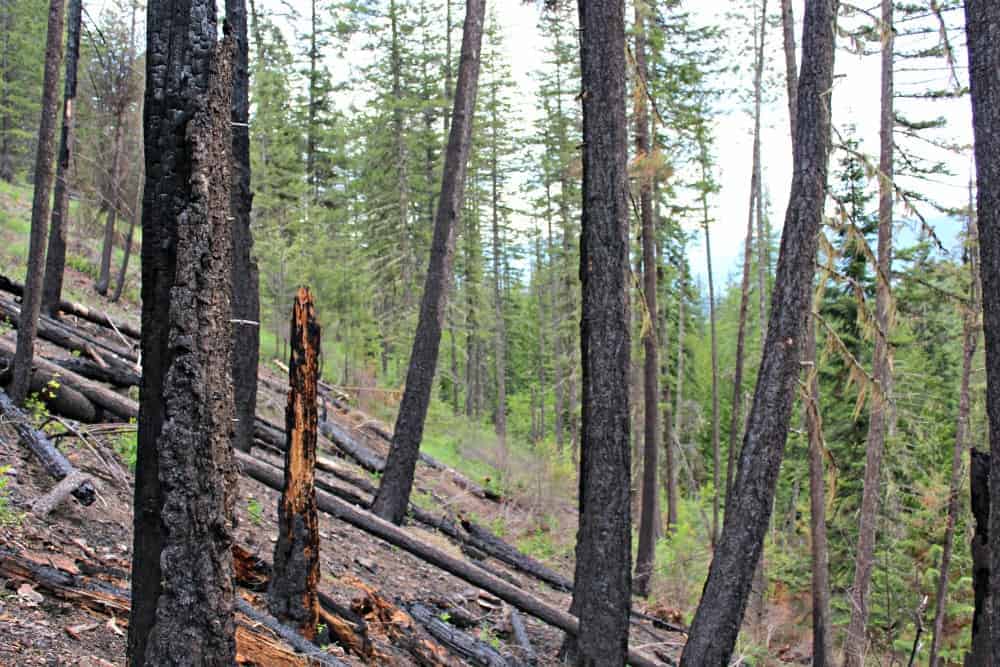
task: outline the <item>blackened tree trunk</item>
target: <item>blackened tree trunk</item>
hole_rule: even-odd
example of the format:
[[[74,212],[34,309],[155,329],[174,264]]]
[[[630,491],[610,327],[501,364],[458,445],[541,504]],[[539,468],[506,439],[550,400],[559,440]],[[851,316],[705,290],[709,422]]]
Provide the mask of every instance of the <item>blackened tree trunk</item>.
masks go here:
[[[963,460],[968,447],[968,439],[971,399],[970,383],[973,363],[979,336],[979,307],[976,230],[972,206],[972,188],[970,183],[969,217],[967,222],[966,255],[970,273],[970,298],[963,317],[963,360],[952,464],[952,472],[945,529],[936,595],[936,602],[928,664],[932,667],[937,667],[945,616],[950,564],[954,543],[954,533],[960,506],[959,499],[962,484]]]
[[[983,301],[983,321],[987,377],[987,406],[991,455],[990,482],[991,506],[1000,506],[1000,83],[997,76],[1000,65],[1000,4],[989,0],[966,0],[965,5],[975,148],[977,184],[977,211],[980,240],[980,267]],[[1000,618],[1000,511],[990,511],[989,542],[992,559],[990,586],[993,616],[992,643],[993,664],[1000,665],[1000,631],[996,619]]]
[[[966,656],[965,663],[966,667],[990,667],[994,664],[991,653],[991,620],[992,616],[990,588],[991,557],[990,550],[990,526],[991,502],[990,498],[991,458],[990,454],[970,449],[970,488],[971,510],[975,523],[975,529],[971,545],[973,569],[974,609],[971,632],[971,653]]]
[[[146,95],[144,108],[146,179],[143,207],[142,279],[142,373],[136,471],[131,611],[128,648],[129,665],[160,664],[232,665],[235,659],[234,593],[231,548],[236,471],[230,437],[234,412],[230,373],[231,331],[230,277],[232,245],[230,220],[231,111],[233,45],[231,37],[217,45],[215,4],[209,0],[156,0],[149,5]]]
[[[461,53],[452,122],[446,154],[439,202],[437,209],[429,263],[405,388],[396,423],[392,444],[381,483],[373,504],[373,511],[382,518],[398,524],[403,520],[408,503],[437,363],[444,314],[446,307],[448,286],[451,280],[456,224],[462,205],[465,177],[470,149],[472,125],[476,98],[485,10],[485,0],[467,0]]]
[[[719,542],[681,660],[682,666],[726,665],[736,641],[771,513],[776,481],[788,433],[795,383],[800,371],[801,348],[804,335],[825,196],[830,138],[830,102],[834,54],[836,3],[826,0],[807,0],[804,24],[802,76],[799,83],[797,132],[792,186],[783,231],[766,342],[738,469]]]
[[[72,162],[75,119],[75,108],[82,8],[82,0],[69,0],[67,11],[67,28],[63,115],[56,175],[53,210],[51,216],[42,295],[41,311],[56,317],[58,312],[64,273],[66,250],[66,229],[68,222],[69,188],[68,180]]]
[[[63,38],[64,0],[50,0],[47,31],[42,103],[35,163],[35,177],[25,285],[9,394],[16,405],[21,405],[27,396],[40,308],[44,257],[50,210],[50,201],[53,176],[54,143],[59,75],[63,54]]]
[[[245,0],[226,0],[226,20],[236,43],[236,59],[234,63],[232,102],[233,172],[231,208],[232,226],[232,293],[231,300],[233,325],[232,366],[236,411],[234,426],[234,447],[248,453],[252,447],[254,420],[257,397],[257,371],[259,359],[260,313],[258,267],[253,255],[253,241],[250,224],[252,202],[249,128],[249,84],[247,12]]]
[[[738,445],[743,436],[741,413],[743,398],[743,374],[745,362],[747,319],[749,306],[752,252],[754,232],[754,219],[753,208],[756,195],[756,177],[752,177],[750,200],[750,209],[745,237],[741,291],[738,319],[733,381],[733,389],[730,414],[726,490],[726,513],[728,511],[736,465],[736,456]]]
[[[636,592],[642,596],[649,596],[655,556],[655,548],[659,522],[659,492],[657,481],[659,445],[658,333],[656,235],[652,197],[652,180],[648,166],[642,166],[639,184],[642,249],[642,271],[645,312],[643,316],[643,349],[644,439],[639,531],[634,583]],[[638,91],[635,96],[635,137],[637,158],[648,161],[651,147],[649,120],[646,97],[648,70],[646,60],[645,15],[650,9],[639,1],[635,5],[635,54]]]
[[[140,171],[139,185],[136,192],[135,203],[132,209],[132,214],[126,239],[123,258],[122,262],[119,268],[115,289],[110,300],[112,302],[117,302],[121,298],[126,280],[132,252],[135,228],[137,223],[141,224],[141,214],[143,191],[144,172]]]
[[[797,98],[798,76],[796,57],[796,47],[794,27],[794,16],[792,4],[792,0],[781,0],[783,43],[786,66],[786,83],[791,133],[793,140],[796,135]]]
[[[878,387],[872,394],[866,449],[866,464],[859,522],[859,532],[854,579],[851,591],[851,617],[844,645],[845,667],[863,667],[865,655],[869,606],[869,592],[874,564],[874,554],[880,498],[882,494],[881,473],[889,418],[891,385],[891,350],[888,343],[892,310],[889,278],[891,274],[893,191],[893,132],[895,121],[893,109],[893,0],[882,0],[881,33],[882,37],[879,208],[876,286],[876,327],[872,367],[872,373]]]
[[[320,351],[320,327],[316,320],[312,297],[307,288],[300,288],[294,302],[290,334],[289,382],[290,388],[286,410],[286,439],[284,484],[278,508],[279,530],[268,594],[268,605],[272,614],[311,640],[316,636],[319,611],[317,588],[320,576],[318,515],[314,479],[316,458],[318,416],[317,404],[318,362]]]
[[[582,354],[582,435],[580,445],[579,498],[580,505],[572,613],[580,618],[580,632],[575,648],[577,666],[622,665],[626,664],[630,602],[631,525],[629,501],[630,473],[630,433],[628,387],[630,348],[628,263],[627,144],[625,101],[625,37],[623,0],[579,0],[579,12],[583,118],[583,196],[580,271],[582,286],[581,348]]]

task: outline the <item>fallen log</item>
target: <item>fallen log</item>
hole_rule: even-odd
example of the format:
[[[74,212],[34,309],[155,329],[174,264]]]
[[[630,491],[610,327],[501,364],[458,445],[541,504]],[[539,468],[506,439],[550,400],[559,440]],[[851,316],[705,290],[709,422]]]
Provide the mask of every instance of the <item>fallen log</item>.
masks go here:
[[[319,423],[320,432],[335,445],[367,471],[377,473],[383,472],[385,465],[385,459],[361,443],[344,428],[334,421],[324,420]]]
[[[30,375],[29,388],[29,396],[36,395],[51,413],[59,414],[75,421],[86,423],[98,422],[99,412],[92,402],[75,389],[63,382],[60,375],[45,371],[33,365]],[[6,368],[0,368],[0,385],[5,385],[9,382],[13,356],[0,349],[0,364],[6,364]]]
[[[76,316],[95,324],[116,330],[138,341],[141,337],[139,328],[123,320],[114,322],[107,313],[99,312],[84,305],[69,301],[61,300],[58,308],[65,313]],[[23,297],[24,286],[0,274],[0,290],[18,297]]]
[[[36,368],[53,375],[59,374],[59,381],[82,394],[96,406],[125,422],[138,417],[138,404],[134,401],[105,387],[76,374],[36,355],[32,363]],[[14,345],[7,339],[0,336],[0,354],[14,356]]]
[[[484,590],[529,614],[551,625],[575,636],[579,631],[579,623],[575,617],[542,601],[519,588],[489,574],[483,570],[422,541],[396,526],[322,491],[317,491],[317,502],[319,509],[355,527],[379,538],[463,580]],[[244,474],[279,492],[283,482],[281,472],[268,464],[237,450],[236,456]],[[659,664],[656,660],[634,650],[629,650],[629,663],[636,667],[653,667]]]
[[[533,666],[537,664],[538,658],[533,648],[524,623],[517,609],[511,608],[510,613],[510,619],[512,631],[515,639],[520,649],[521,653],[522,662],[529,666]]]
[[[136,364],[139,357],[131,351],[109,345],[63,323],[41,314],[38,321],[38,327],[37,336],[69,351],[74,351],[91,356],[97,355],[96,350],[103,350],[107,355],[100,355],[103,360],[111,366],[115,363],[122,364],[124,360]],[[0,317],[6,317],[15,328],[19,325],[20,309],[17,305],[4,299],[0,299]]]
[[[121,364],[104,367],[81,357],[72,357],[61,359],[48,359],[54,364],[88,379],[122,388],[141,385],[141,374],[134,369]]]
[[[467,542],[480,550],[520,571],[528,574],[550,585],[559,590],[568,592],[572,591],[573,583],[570,579],[560,575],[536,560],[522,553],[496,536],[488,530],[464,518],[460,522],[467,535]]]
[[[71,477],[75,479],[76,483],[71,491],[72,495],[84,506],[92,504],[96,497],[96,492],[89,478],[85,476],[80,476],[77,470],[51,442],[44,433],[31,427],[27,416],[18,408],[4,391],[0,389],[0,412],[6,421],[14,427],[21,440],[42,464],[48,474],[58,481]]]
[[[422,626],[436,640],[456,655],[468,663],[480,667],[506,667],[510,664],[506,658],[490,645],[461,630],[451,626],[440,618],[440,610],[432,608],[419,602],[415,602],[404,606],[406,610],[414,620]]]
[[[79,471],[75,471],[65,477],[51,490],[32,504],[32,512],[40,517],[45,517],[49,514],[70,495],[76,493],[81,486],[92,483],[89,476]]]
[[[268,629],[299,653],[316,663],[333,667],[346,667],[346,663],[337,659],[300,635],[294,630],[284,625],[267,613],[257,609],[241,598],[237,598],[236,605],[236,610],[253,622]]]

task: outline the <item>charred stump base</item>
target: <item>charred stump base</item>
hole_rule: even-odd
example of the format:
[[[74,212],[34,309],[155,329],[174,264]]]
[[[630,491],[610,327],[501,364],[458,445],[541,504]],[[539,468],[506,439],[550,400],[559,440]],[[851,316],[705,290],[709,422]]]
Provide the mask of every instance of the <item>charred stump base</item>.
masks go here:
[[[988,453],[980,452],[973,449],[970,453],[970,475],[971,509],[976,524],[971,546],[973,562],[974,611],[972,627],[972,652],[966,655],[965,667],[990,667],[992,663],[990,641],[991,612],[989,591],[991,567],[991,557],[989,541],[990,487],[990,472],[991,458]]]
[[[279,506],[279,533],[274,555],[274,567],[268,593],[268,605],[275,617],[299,629],[307,639],[315,638],[319,615],[317,588],[319,577],[319,536],[314,474],[317,442],[317,388],[320,333],[311,296],[306,288],[300,288],[297,293],[291,322],[289,376],[290,388],[286,410],[287,445],[285,453],[284,485]]]

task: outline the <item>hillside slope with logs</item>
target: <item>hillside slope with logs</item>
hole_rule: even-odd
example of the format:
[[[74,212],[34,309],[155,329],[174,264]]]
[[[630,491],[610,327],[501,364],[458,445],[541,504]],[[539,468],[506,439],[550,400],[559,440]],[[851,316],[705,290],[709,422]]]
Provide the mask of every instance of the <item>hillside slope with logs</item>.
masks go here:
[[[282,360],[270,360],[260,368],[254,445],[250,453],[239,452],[238,526],[233,550],[238,591],[237,660],[246,665],[542,665],[556,663],[565,633],[576,633],[576,619],[569,615],[572,564],[565,559],[538,560],[517,547],[522,538],[553,530],[574,531],[576,517],[570,504],[559,505],[555,521],[550,509],[535,508],[530,494],[498,489],[490,479],[477,478],[424,454],[418,466],[413,504],[402,529],[368,513],[388,453],[391,427],[356,408],[354,395],[320,381],[317,447],[314,472],[319,522],[319,621],[313,633],[292,629],[270,616],[266,599],[278,534],[278,503],[286,474],[284,409],[289,389],[288,369]],[[0,664],[124,665],[130,591],[132,478],[128,459],[134,455],[140,365],[137,324],[119,310],[112,317],[99,306],[66,301],[59,318],[41,317],[28,411],[19,410],[0,392]],[[637,602],[631,632],[632,663],[639,665],[675,664],[686,632],[676,611]],[[0,276],[0,388],[5,384],[14,350],[21,284]]]

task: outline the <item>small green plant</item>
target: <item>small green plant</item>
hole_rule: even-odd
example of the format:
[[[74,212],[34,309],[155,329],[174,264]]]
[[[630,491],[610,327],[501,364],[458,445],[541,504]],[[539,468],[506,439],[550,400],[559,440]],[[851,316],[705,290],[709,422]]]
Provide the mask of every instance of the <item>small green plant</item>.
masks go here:
[[[325,623],[318,623],[316,629],[317,635],[320,636],[324,635],[327,629],[327,627]]]
[[[9,482],[9,478],[6,473],[11,469],[9,465],[0,466],[0,526],[11,525],[19,523],[21,519],[21,515],[13,510],[10,506],[9,490],[6,488]]]
[[[449,612],[445,611],[439,614],[439,619],[444,622],[446,623],[450,622],[451,618],[451,614]]]
[[[259,501],[254,496],[249,496],[247,503],[247,510],[251,520],[255,525],[260,526],[263,520],[263,509]]]
[[[482,642],[487,643],[497,650],[500,650],[500,639],[492,628],[484,626],[480,628],[479,634],[479,638]]]
[[[114,444],[114,448],[124,463],[127,464],[130,470],[134,471],[137,458],[137,431],[131,430],[119,434]]]
[[[54,376],[42,387],[40,391],[33,392],[25,399],[25,407],[31,415],[32,419],[36,425],[43,424],[50,416],[49,411],[47,406],[47,402],[55,399],[60,387],[58,376]]]

